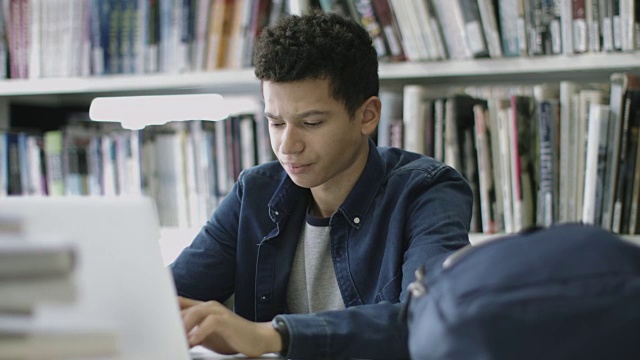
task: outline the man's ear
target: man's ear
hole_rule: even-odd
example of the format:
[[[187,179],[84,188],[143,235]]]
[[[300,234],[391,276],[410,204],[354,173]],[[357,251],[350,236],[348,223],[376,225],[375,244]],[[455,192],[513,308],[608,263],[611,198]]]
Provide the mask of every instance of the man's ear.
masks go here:
[[[366,100],[361,107],[362,115],[361,119],[361,124],[362,134],[368,136],[372,134],[375,130],[380,120],[381,108],[381,103],[380,99],[376,96],[372,96]]]

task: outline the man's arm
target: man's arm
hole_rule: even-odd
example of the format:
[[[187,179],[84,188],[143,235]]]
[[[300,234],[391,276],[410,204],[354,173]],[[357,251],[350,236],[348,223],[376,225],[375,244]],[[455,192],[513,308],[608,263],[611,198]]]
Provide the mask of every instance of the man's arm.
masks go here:
[[[223,302],[231,296],[234,290],[234,277],[236,266],[237,237],[240,202],[240,189],[237,182],[231,191],[217,208],[209,221],[205,224],[191,244],[183,250],[174,262],[170,266],[178,294],[184,297],[201,300],[214,300]]]

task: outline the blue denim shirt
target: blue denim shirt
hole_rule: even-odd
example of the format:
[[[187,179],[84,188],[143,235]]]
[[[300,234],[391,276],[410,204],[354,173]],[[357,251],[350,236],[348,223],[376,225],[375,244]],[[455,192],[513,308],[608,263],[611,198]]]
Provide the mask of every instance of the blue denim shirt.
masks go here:
[[[347,310],[305,314],[281,315],[290,332],[289,358],[324,358],[347,357],[372,358],[409,358],[406,325],[398,322],[399,302],[407,299],[406,287],[413,280],[415,270],[423,264],[428,271],[438,271],[445,257],[467,244],[472,204],[472,195],[469,185],[458,172],[434,159],[395,148],[377,148],[370,140],[370,151],[365,169],[346,200],[330,218],[331,252],[338,285]],[[182,252],[171,267],[179,295],[200,300],[216,300],[222,302],[235,293],[234,312],[247,319],[262,322],[271,320],[277,315],[287,313],[286,293],[291,268],[310,198],[310,190],[295,185],[278,162],[271,162],[243,171],[231,192],[222,202],[189,247]]]

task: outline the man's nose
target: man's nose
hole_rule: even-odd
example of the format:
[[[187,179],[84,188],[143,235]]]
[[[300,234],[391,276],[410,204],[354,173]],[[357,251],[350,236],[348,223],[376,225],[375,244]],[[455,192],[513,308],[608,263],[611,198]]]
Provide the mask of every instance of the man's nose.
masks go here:
[[[304,148],[304,146],[301,135],[299,129],[296,129],[295,126],[287,126],[282,133],[280,148],[280,152],[283,154],[293,154],[301,152]]]

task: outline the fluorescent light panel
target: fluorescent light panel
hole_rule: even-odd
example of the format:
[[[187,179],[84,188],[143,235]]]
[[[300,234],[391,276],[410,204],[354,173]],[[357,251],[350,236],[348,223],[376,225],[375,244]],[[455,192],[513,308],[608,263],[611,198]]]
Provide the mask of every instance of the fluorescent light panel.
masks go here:
[[[224,120],[230,116],[245,113],[255,113],[260,110],[260,104],[256,98],[248,97],[235,97],[225,98],[218,94],[191,94],[185,95],[128,96],[124,97],[103,97],[95,98],[91,104],[89,114],[91,119],[95,121],[116,121],[121,123],[124,128],[131,129],[141,129],[148,125],[160,125],[172,121],[204,120],[213,121]]]

